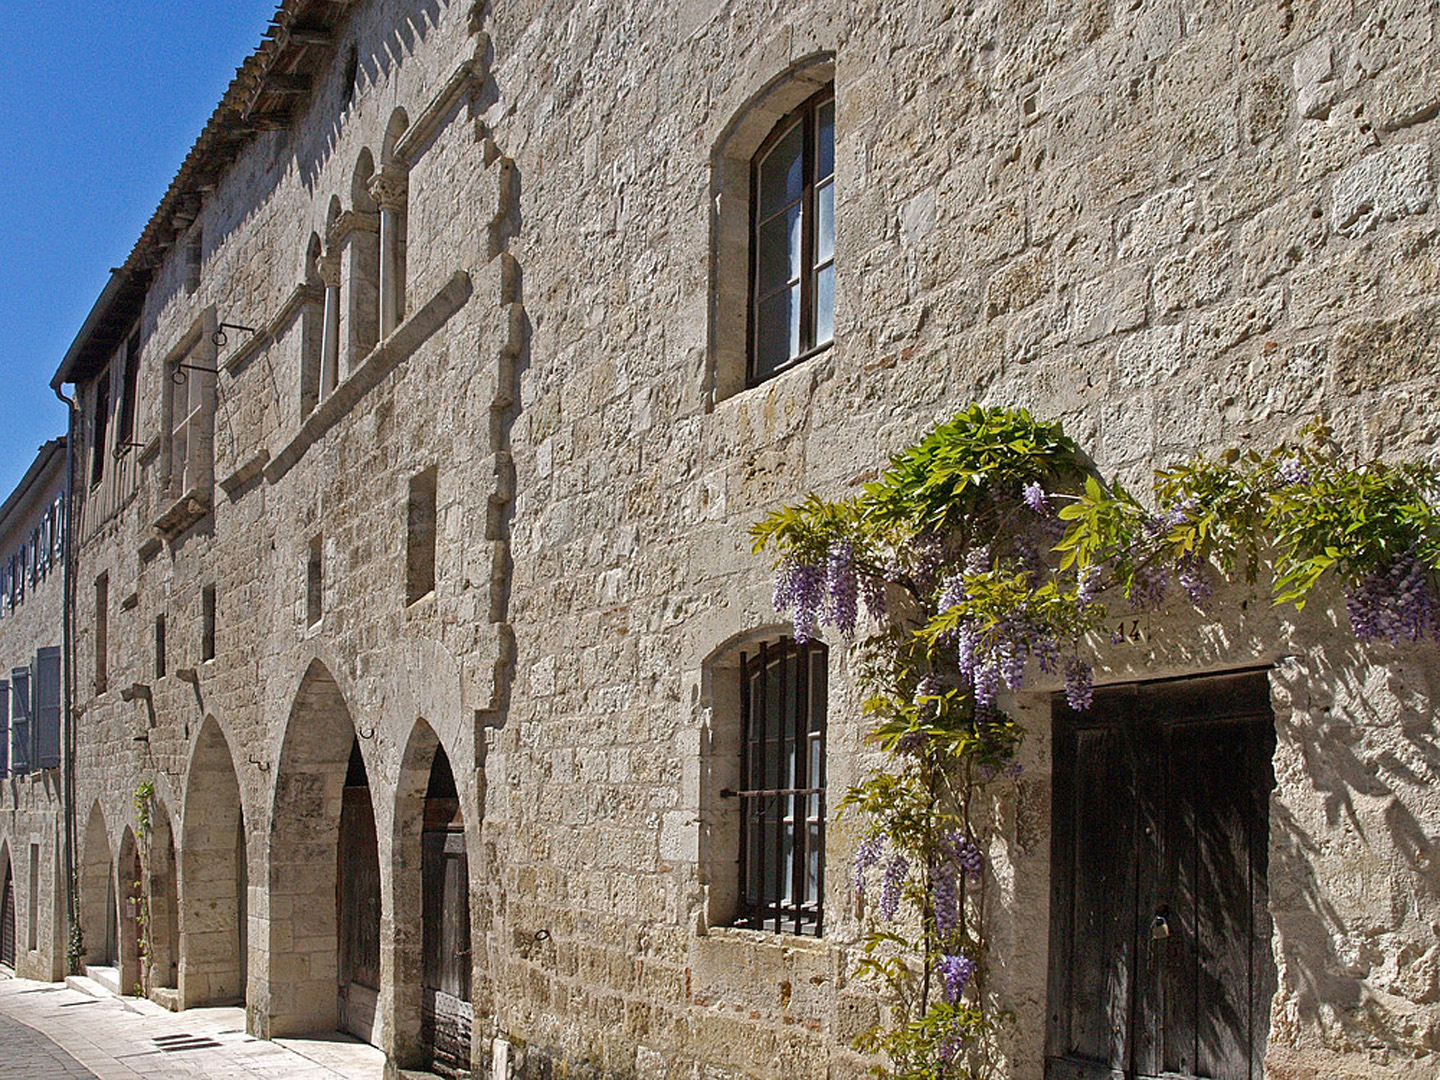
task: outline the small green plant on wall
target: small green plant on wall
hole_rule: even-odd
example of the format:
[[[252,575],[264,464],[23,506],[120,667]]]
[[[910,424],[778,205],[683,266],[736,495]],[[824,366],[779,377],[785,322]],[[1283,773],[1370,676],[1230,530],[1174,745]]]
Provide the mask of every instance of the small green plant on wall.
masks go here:
[[[1156,474],[1149,505],[1103,475],[1057,423],[1038,421],[1022,410],[973,406],[896,455],[883,475],[853,499],[826,500],[814,495],[775,511],[751,527],[755,550],[775,556],[777,610],[791,613],[796,640],[811,639],[824,625],[853,640],[864,608],[872,629],[853,653],[872,741],[884,752],[884,765],[847,792],[841,807],[865,823],[853,870],[859,894],[879,886],[858,969],[887,988],[891,1017],[859,1038],[857,1047],[881,1058],[875,1074],[900,1080],[950,1080],[987,1074],[994,1020],[985,1003],[985,839],[973,813],[981,789],[1016,773],[1015,754],[1024,732],[1001,708],[1001,692],[1020,690],[1036,673],[1062,686],[1071,708],[1089,709],[1095,660],[1123,637],[1112,634],[1115,618],[1159,611],[1169,602],[1208,609],[1218,582],[1240,580],[1269,590],[1275,603],[1302,608],[1327,581],[1341,588],[1350,627],[1360,642],[1415,643],[1440,631],[1434,576],[1440,564],[1435,468],[1359,460],[1344,451],[1320,421],[1273,448],[1199,455]]]

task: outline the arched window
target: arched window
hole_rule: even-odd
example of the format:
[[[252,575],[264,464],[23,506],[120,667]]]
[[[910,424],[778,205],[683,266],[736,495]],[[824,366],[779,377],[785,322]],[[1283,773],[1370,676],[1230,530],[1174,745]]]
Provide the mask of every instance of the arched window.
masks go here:
[[[748,383],[754,385],[833,342],[834,279],[834,90],[828,86],[781,120],[754,158],[752,181],[752,268]]]
[[[828,347],[834,336],[834,120],[835,108],[833,56],[818,53],[798,61],[750,97],[732,116],[716,142],[712,160],[712,277],[708,393],[718,402],[761,382]]]

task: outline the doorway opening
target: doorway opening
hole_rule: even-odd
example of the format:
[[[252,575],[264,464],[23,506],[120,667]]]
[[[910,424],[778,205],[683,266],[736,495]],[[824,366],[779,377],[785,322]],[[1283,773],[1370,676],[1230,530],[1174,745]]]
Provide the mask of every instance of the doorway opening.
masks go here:
[[[1258,1080],[1262,1076],[1270,1003],[1276,987],[1268,897],[1268,824],[1275,734],[1266,673],[1246,673],[1098,689],[1090,712],[1076,714],[1060,698],[1055,702],[1051,936],[1046,1080],[1186,1080]]]
[[[352,744],[342,800],[339,836],[337,902],[340,1029],[371,1043],[375,1042],[380,981],[380,878],[377,834],[369,783],[357,738]]]

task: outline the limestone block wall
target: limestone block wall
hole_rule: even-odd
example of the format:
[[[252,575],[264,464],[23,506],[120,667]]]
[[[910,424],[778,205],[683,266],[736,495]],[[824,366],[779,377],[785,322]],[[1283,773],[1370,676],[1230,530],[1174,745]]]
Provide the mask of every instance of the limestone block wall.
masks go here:
[[[252,1030],[272,1036],[335,1024],[334,825],[346,762],[358,737],[376,812],[383,912],[378,1044],[406,1065],[418,1040],[417,790],[439,745],[455,767],[469,850],[478,1072],[504,1061],[523,1076],[862,1076],[869,1065],[849,1043],[880,1014],[872,991],[851,978],[863,919],[846,872],[857,825],[830,817],[822,938],[764,934],[723,925],[733,869],[717,855],[735,715],[722,683],[738,642],[783,630],[744,530],[763,510],[812,490],[839,496],[873,476],[888,454],[975,398],[1060,418],[1105,471],[1142,483],[1152,467],[1202,447],[1275,439],[1320,412],[1361,452],[1419,456],[1433,445],[1434,319],[1434,13],[1427,5],[1300,2],[1257,7],[1101,0],[954,4],[465,4],[355,3],[330,64],[291,129],[259,134],[200,205],[200,281],[187,292],[183,249],[166,255],[139,318],[143,341],[135,491],[98,516],[77,561],[78,812],[87,838],[81,909],[102,919],[107,868],[135,842],[134,787],[151,779],[173,825],[179,882],[177,1003],[245,993]],[[1431,647],[1406,655],[1354,646],[1338,598],[1298,620],[1241,591],[1223,599],[1215,622],[1177,611],[1113,654],[1111,681],[1270,665],[1278,738],[1271,829],[1273,944],[1281,986],[1271,1010],[1267,1076],[1429,1076],[1437,1048]],[[714,156],[754,101],[791,71],[833,67],[837,107],[836,344],[757,388],[719,367],[720,246],[734,236],[735,194],[717,183]],[[365,203],[355,179],[394,151],[397,110],[419,130],[408,150],[404,312],[396,334],[340,369],[337,389],[307,414],[303,316],[284,317],[334,217]],[[1041,692],[1012,704],[1030,723],[1022,780],[995,795],[989,912],[998,1054],[1010,1076],[1043,1075],[1050,855],[1048,702]],[[194,329],[224,322],[267,329],[215,347],[214,510],[175,535],[158,535],[166,360]],[[844,644],[831,640],[828,782],[832,801],[870,766]],[[406,512],[411,477],[436,470],[435,590],[406,604]],[[109,688],[93,692],[96,579],[108,574]],[[245,882],[199,870],[243,819]],[[215,656],[203,656],[204,590],[215,589]],[[244,923],[243,962],[218,931],[232,910]],[[153,629],[166,615],[167,672],[155,673]],[[307,600],[313,552],[318,552],[318,611]]]
[[[764,509],[813,489],[841,496],[932,423],[977,398],[1060,418],[1107,472],[1144,483],[1151,468],[1202,448],[1278,438],[1320,413],[1362,454],[1429,454],[1433,373],[1434,10],[1427,5],[1090,3],[861,5],[508,6],[491,14],[504,95],[491,114],[522,178],[527,305],[535,327],[516,432],[516,696],[500,742],[512,788],[490,811],[519,944],[544,927],[553,937],[505,959],[501,1027],[596,1071],[688,1076],[696,1058],[737,1075],[859,1073],[845,1044],[874,1008],[845,978],[857,932],[844,879],[850,841],[843,825],[832,829],[823,945],[707,927],[708,893],[706,752],[719,722],[705,697],[705,663],[736,635],[775,625],[766,567],[748,554],[745,527]],[[1273,680],[1280,731],[1271,857],[1289,881],[1272,892],[1281,991],[1272,1014],[1268,1075],[1420,1076],[1433,1066],[1436,1011],[1429,989],[1395,990],[1429,977],[1433,764],[1419,765],[1435,723],[1422,680],[1390,699],[1388,664],[1433,664],[1429,645],[1410,661],[1352,645],[1338,605],[1312,626],[1240,613],[1237,595],[1222,627],[1180,616],[1115,661],[1112,680],[1280,663]],[[723,232],[711,157],[728,127],[772,80],[817,53],[833,53],[837,107],[836,347],[762,386],[722,398],[713,364],[715,241]],[[1033,720],[1024,781],[998,804],[994,993],[1016,1019],[1001,1041],[1014,1076],[1041,1075],[1049,853],[1047,710],[1017,702]],[[841,649],[833,649],[830,786],[839,790],[865,766]],[[1362,853],[1371,871],[1358,889],[1341,863]]]
[[[62,779],[60,769],[36,769],[23,776],[11,776],[0,782],[0,875],[8,862],[13,881],[16,925],[15,972],[19,977],[46,980],[62,978],[66,970],[66,917],[64,876]],[[14,668],[33,668],[37,649],[60,645],[63,596],[61,563],[53,559],[41,579],[32,582],[27,574],[23,602],[7,611],[0,625],[0,676],[8,681]],[[9,560],[30,539],[42,516],[65,488],[65,451],[63,442],[44,446],[36,463],[41,468],[26,491],[16,493],[18,498],[0,525],[0,559]]]

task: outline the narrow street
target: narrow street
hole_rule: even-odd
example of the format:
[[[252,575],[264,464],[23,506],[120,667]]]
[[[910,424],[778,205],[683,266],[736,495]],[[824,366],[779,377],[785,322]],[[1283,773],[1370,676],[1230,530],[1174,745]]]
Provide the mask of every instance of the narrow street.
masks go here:
[[[244,1032],[244,1010],[238,1007],[196,1009],[174,1014],[146,1000],[114,997],[87,980],[73,978],[65,984],[38,983],[0,974],[0,1077],[33,1080],[130,1080],[134,1078],[203,1078],[207,1080],[246,1080],[259,1077],[281,1080],[379,1080],[384,1070],[381,1052],[344,1036],[263,1041]]]

